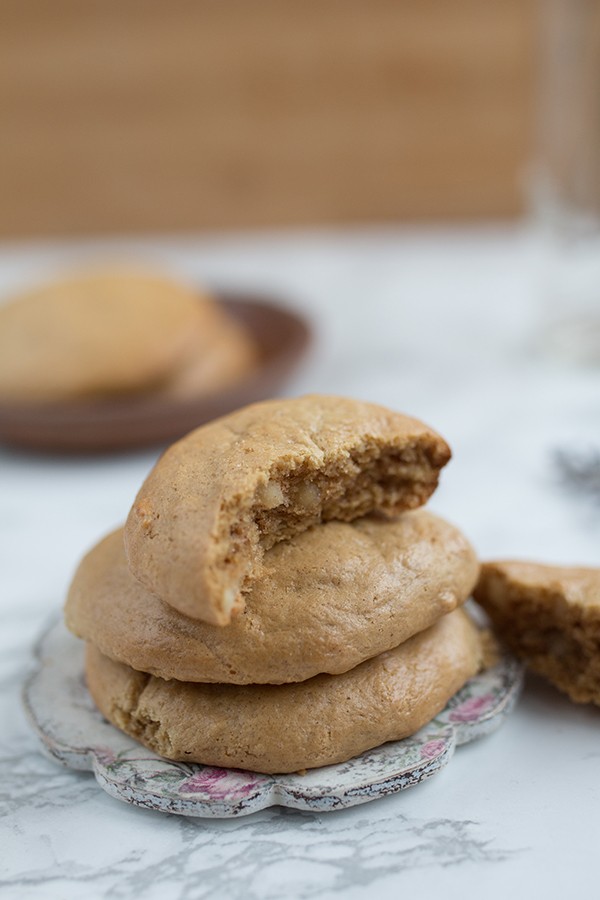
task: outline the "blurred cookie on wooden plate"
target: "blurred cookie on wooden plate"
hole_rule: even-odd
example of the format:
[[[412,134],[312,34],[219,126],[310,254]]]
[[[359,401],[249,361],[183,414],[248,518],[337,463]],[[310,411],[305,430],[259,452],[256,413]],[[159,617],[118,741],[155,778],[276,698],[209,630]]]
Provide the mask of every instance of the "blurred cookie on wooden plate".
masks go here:
[[[126,448],[170,441],[193,427],[248,402],[272,394],[304,350],[308,340],[308,328],[300,317],[253,297],[224,299],[156,272],[124,267],[88,270],[37,287],[0,305],[0,440],[33,449],[89,451]]]
[[[130,269],[92,271],[43,285],[16,298],[0,308],[0,399],[5,403],[52,402],[169,388],[181,381],[186,384],[189,369],[200,373],[193,381],[194,388],[206,389],[201,372],[206,371],[206,384],[210,388],[248,371],[256,363],[256,351],[250,337],[207,295],[201,295],[179,282],[157,274]],[[206,359],[204,371],[198,364]]]

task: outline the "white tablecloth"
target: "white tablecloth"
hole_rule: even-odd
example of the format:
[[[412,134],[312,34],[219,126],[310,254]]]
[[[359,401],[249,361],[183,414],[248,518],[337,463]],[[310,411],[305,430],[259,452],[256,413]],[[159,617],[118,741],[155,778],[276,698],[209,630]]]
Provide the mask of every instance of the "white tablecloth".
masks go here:
[[[530,676],[519,707],[496,734],[459,749],[447,769],[427,782],[401,794],[345,811],[319,815],[273,808],[236,821],[191,820],[138,810],[112,799],[99,788],[91,775],[64,770],[43,757],[20,708],[19,691],[31,664],[30,646],[50,615],[60,607],[77,559],[96,539],[123,519],[138,487],[156,457],[156,451],[89,459],[49,458],[0,450],[0,892],[8,898],[157,898],[351,898],[442,895],[446,898],[528,896],[559,898],[596,890],[600,825],[600,710],[575,705],[542,681]],[[288,392],[322,391],[370,399],[419,416],[440,430],[455,453],[431,506],[463,527],[483,558],[509,556],[600,565],[600,511],[591,501],[569,495],[559,483],[553,460],[554,448],[600,444],[600,371],[567,366],[540,353],[538,336],[544,310],[536,291],[545,256],[532,232],[490,226],[482,229],[383,230],[194,238],[80,245],[6,246],[0,248],[0,288],[5,292],[74,260],[132,255],[170,266],[177,273],[231,288],[263,288],[305,311],[315,324],[319,340]]]

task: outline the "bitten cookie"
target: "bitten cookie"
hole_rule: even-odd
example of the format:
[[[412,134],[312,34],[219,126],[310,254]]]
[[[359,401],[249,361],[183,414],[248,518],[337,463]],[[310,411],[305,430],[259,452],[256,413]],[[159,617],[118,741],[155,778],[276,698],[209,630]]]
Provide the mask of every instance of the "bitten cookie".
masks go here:
[[[244,610],[225,628],[190,619],[147,591],[128,571],[120,530],[108,536],[83,559],[71,585],[65,610],[66,624],[76,635],[94,643],[105,656],[165,679],[243,684],[298,682],[320,673],[341,673],[419,633],[466,600],[477,578],[478,565],[474,552],[458,529],[422,509],[390,521],[372,517],[349,523],[329,522],[276,545],[264,554],[264,573],[251,587]]]
[[[135,270],[117,269],[89,272],[42,286],[0,307],[0,398],[3,402],[34,403],[61,401],[135,391],[154,389],[178,369],[190,353],[198,357],[198,343],[206,334],[209,348],[215,319],[221,315],[209,297],[201,297],[185,286],[162,276]]]
[[[318,523],[333,520],[350,521],[375,511],[391,516],[424,504],[436,487],[440,470],[450,457],[450,450],[442,438],[421,422],[372,404],[329,396],[312,396],[254,404],[198,429],[170,447],[155,466],[136,497],[125,527],[125,547],[131,571],[149,590],[181,612],[214,624],[227,625],[233,612],[244,608],[244,595],[261,573],[264,551]]]
[[[535,671],[544,676],[576,702],[600,704],[600,569],[549,566],[523,562],[491,562],[483,566],[475,597],[489,615],[500,638]]]
[[[465,613],[458,610],[396,648],[369,660],[342,675],[320,675],[299,684],[258,686],[206,685],[166,681],[134,670],[104,656],[89,643],[86,658],[87,682],[94,701],[108,720],[154,751],[171,759],[271,773],[289,772],[341,762],[388,741],[401,739],[417,731],[443,709],[450,697],[481,667],[483,652],[479,633]]]

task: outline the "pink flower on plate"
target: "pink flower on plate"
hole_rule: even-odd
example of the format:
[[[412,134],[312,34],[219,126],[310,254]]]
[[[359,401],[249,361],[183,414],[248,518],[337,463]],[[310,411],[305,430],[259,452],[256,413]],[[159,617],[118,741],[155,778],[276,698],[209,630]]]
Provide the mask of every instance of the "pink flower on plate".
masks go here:
[[[179,788],[179,793],[190,794],[203,794],[210,799],[226,799],[230,801],[242,799],[250,795],[263,779],[244,772],[210,767],[202,769],[181,784]]]
[[[444,750],[446,745],[444,740],[440,739],[436,739],[426,742],[421,748],[421,757],[423,758],[432,759],[440,755]]]
[[[115,763],[117,759],[116,754],[109,748],[102,747],[98,748],[94,748],[94,753],[97,759],[101,765],[108,767]]]
[[[451,713],[449,717],[450,721],[463,723],[475,721],[494,703],[495,699],[493,694],[489,694],[478,697],[473,697],[467,700],[455,708]]]

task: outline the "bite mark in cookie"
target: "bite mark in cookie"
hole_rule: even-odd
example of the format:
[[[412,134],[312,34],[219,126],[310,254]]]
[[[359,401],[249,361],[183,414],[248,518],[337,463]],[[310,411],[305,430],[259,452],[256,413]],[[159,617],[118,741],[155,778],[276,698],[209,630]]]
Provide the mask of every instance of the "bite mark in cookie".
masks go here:
[[[181,612],[214,624],[226,625],[234,612],[244,608],[244,595],[262,572],[264,553],[276,544],[320,523],[335,520],[348,522],[373,512],[392,516],[425,503],[437,485],[440,470],[450,458],[450,450],[441,437],[419,421],[371,404],[334,397],[318,395],[256,404],[194,431],[167,450],[144,483],[129,515],[125,531],[125,544],[131,572],[151,591]]]

